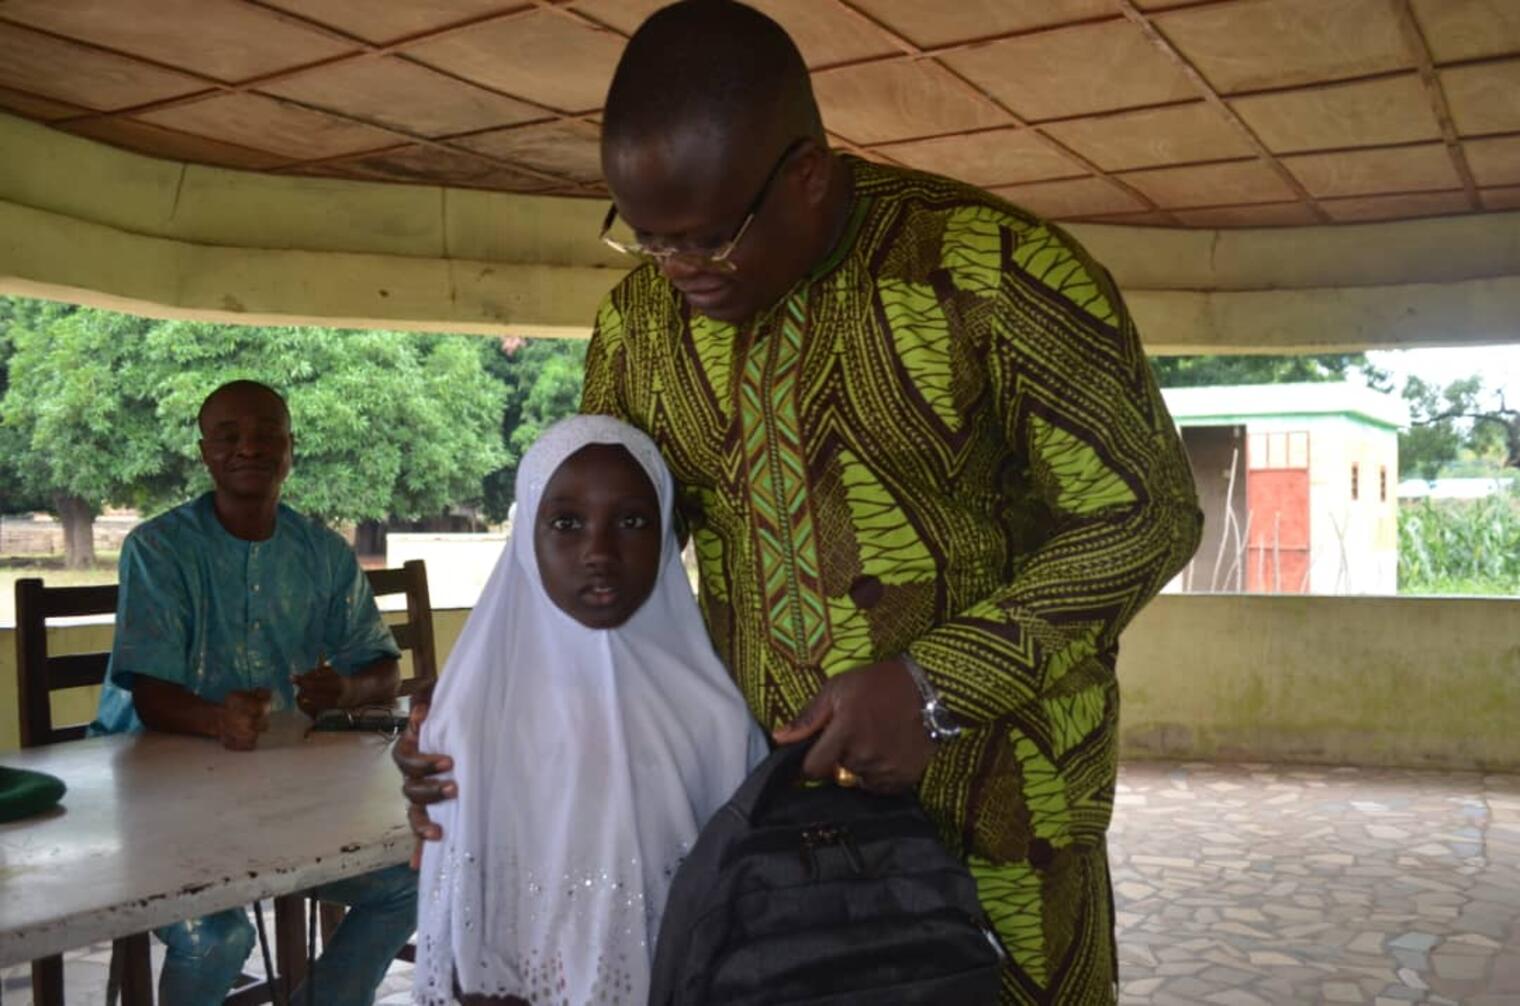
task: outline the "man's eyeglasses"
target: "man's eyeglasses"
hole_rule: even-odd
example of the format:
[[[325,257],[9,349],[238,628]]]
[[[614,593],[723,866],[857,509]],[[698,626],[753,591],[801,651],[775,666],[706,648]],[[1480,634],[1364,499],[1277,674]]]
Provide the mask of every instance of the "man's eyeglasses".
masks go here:
[[[737,268],[731,257],[756,217],[776,179],[792,156],[809,140],[801,136],[788,145],[770,170],[756,195],[751,201],[739,226],[728,240],[711,249],[701,248],[650,247],[635,240],[625,241],[611,236],[610,232],[617,218],[617,208],[615,204],[608,209],[598,238],[614,250],[662,265],[672,260],[696,269],[713,269],[733,273]]]

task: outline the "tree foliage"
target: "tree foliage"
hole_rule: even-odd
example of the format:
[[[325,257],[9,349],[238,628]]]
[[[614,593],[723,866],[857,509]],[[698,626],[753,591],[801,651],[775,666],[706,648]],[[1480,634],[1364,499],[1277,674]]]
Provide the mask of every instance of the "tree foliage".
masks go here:
[[[1339,381],[1358,371],[1368,374],[1373,383],[1387,377],[1372,367],[1363,353],[1307,356],[1295,355],[1214,355],[1151,357],[1152,369],[1162,387],[1185,387]]]
[[[246,378],[265,382],[285,393],[291,411],[296,463],[283,497],[291,506],[329,521],[421,517],[482,498],[482,478],[506,461],[499,424],[507,391],[482,364],[480,339],[468,336],[420,336],[406,333],[286,327],[250,327],[155,321],[102,311],[1,301],[8,313],[8,384],[0,410],[6,455],[25,493],[53,500],[66,495],[95,509],[114,502],[154,510],[180,502],[210,485],[199,461],[195,415],[206,394],[228,380]]]
[[[1481,377],[1474,375],[1440,387],[1411,376],[1403,392],[1411,408],[1412,425],[1400,442],[1400,474],[1429,479],[1460,466],[1475,474],[1506,468],[1520,468],[1520,411],[1507,405],[1503,392],[1488,392]]]
[[[504,520],[514,498],[516,470],[523,454],[548,425],[577,411],[581,394],[586,343],[580,340],[520,339],[508,337],[497,344],[487,344],[484,361],[488,371],[508,388],[501,426],[506,462],[485,480],[485,509],[490,520]]]

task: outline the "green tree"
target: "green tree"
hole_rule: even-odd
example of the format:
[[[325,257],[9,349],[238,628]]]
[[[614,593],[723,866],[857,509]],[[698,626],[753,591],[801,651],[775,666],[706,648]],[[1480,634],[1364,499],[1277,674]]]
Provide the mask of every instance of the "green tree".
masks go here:
[[[20,454],[20,446],[9,427],[0,421],[0,514],[46,509],[47,501],[24,491],[14,461]],[[14,351],[12,329],[29,325],[32,316],[41,312],[48,302],[0,297],[0,402],[9,384],[9,361]]]
[[[1502,392],[1488,392],[1480,376],[1474,375],[1439,387],[1411,375],[1403,393],[1411,408],[1411,429],[1400,438],[1400,474],[1433,480],[1443,471],[1467,459],[1473,471],[1492,471],[1505,468],[1520,468],[1520,411],[1508,406]]]
[[[166,461],[154,415],[153,400],[139,393],[141,362],[133,352],[151,323],[125,315],[48,306],[36,311],[23,309],[9,327],[13,352],[9,361],[8,384],[0,410],[5,433],[5,451],[22,495],[44,500],[63,524],[67,564],[72,569],[94,564],[92,522],[104,504],[123,499],[131,488],[161,474]]]
[[[149,510],[175,504],[210,485],[199,462],[195,415],[206,394],[224,381],[241,378],[264,381],[285,393],[292,415],[296,463],[283,497],[293,507],[328,521],[419,517],[482,498],[482,476],[501,465],[500,418],[505,393],[480,364],[478,341],[473,337],[281,327],[257,328],[182,322],[155,322],[102,311],[82,310],[12,328],[15,350],[0,416],[18,448],[16,466],[26,489],[49,496],[66,529],[70,566],[90,562],[90,523],[103,504],[130,503]]]
[[[485,479],[485,512],[494,521],[504,520],[514,498],[517,467],[524,452],[548,425],[577,411],[582,390],[586,342],[578,340],[524,339],[509,337],[497,343],[487,343],[482,350],[486,369],[508,389],[501,425],[501,436],[506,455],[505,463]]]
[[[1386,385],[1387,375],[1372,366],[1363,353],[1348,354],[1307,355],[1211,355],[1150,357],[1152,369],[1161,387],[1183,387],[1340,381],[1359,371],[1375,386]]]

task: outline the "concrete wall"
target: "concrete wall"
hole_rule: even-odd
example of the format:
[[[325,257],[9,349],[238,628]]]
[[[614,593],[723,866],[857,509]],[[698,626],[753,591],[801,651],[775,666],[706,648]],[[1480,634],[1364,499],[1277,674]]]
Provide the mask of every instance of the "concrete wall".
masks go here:
[[[49,297],[153,315],[237,323],[304,322],[339,326],[554,335],[586,335],[598,301],[629,264],[595,240],[604,203],[584,200],[239,172],[144,157],[6,115],[0,119],[0,292]],[[1069,228],[1117,278],[1151,353],[1319,352],[1514,341],[1514,319],[1520,316],[1520,212],[1382,223],[1273,229],[1185,230],[1077,224]]]
[[[1120,664],[1123,753],[1130,758],[1231,759],[1520,770],[1520,599],[1376,598],[1241,595],[1171,596],[1160,597],[1142,613],[1123,639]]]
[[[1170,595],[1159,598],[1143,612],[1123,640],[1121,661],[1123,754],[1128,758],[1231,759],[1520,770],[1520,599],[1346,598],[1244,595]],[[14,637],[12,630],[0,630],[0,752],[16,746]],[[440,660],[453,648],[468,612],[455,610],[434,613]],[[78,647],[103,642],[107,626],[59,630],[59,642]],[[90,695],[73,696],[76,711],[93,709]]]
[[[434,575],[429,582],[430,600],[435,609],[473,607],[497,563],[508,538],[507,533],[421,533],[392,531],[386,535],[386,565],[396,568],[413,559],[422,560],[430,570],[444,570],[446,575]]]

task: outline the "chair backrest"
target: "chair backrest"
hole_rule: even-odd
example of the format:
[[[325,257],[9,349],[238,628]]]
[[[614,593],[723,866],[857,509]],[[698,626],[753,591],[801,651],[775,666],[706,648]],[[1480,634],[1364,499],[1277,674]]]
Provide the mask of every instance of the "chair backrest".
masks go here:
[[[428,693],[438,677],[431,606],[424,560],[408,560],[401,567],[366,571],[372,590],[377,598],[385,595],[406,594],[407,618],[405,622],[391,625],[391,629],[398,647],[411,652],[414,675],[403,681],[400,694],[404,696]]]
[[[54,691],[102,684],[109,660],[109,651],[49,657],[46,628],[48,619],[116,613],[117,586],[46,587],[40,578],[22,578],[15,582],[17,656],[21,746],[31,747],[84,738],[87,726],[83,723],[58,727],[53,726],[51,695]]]

